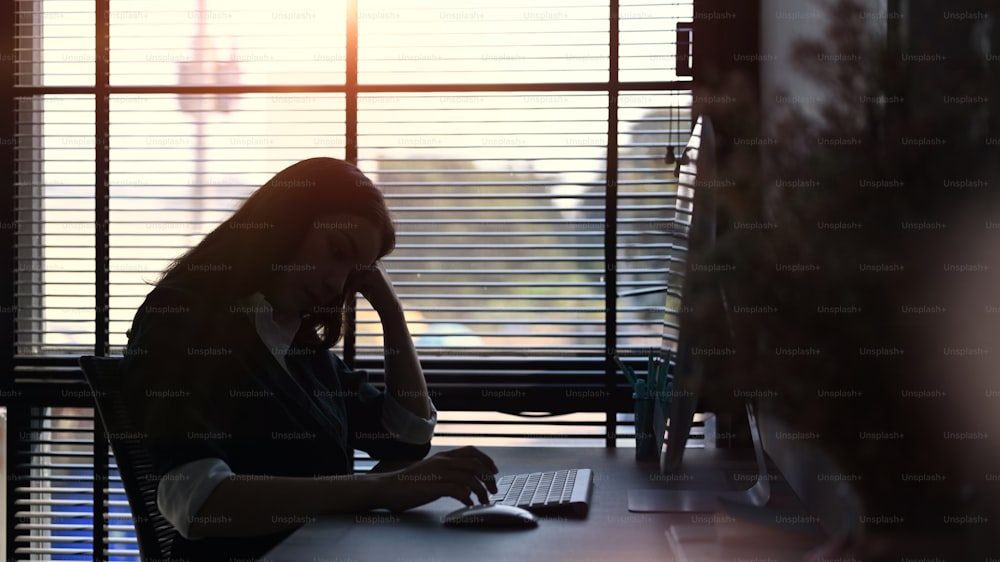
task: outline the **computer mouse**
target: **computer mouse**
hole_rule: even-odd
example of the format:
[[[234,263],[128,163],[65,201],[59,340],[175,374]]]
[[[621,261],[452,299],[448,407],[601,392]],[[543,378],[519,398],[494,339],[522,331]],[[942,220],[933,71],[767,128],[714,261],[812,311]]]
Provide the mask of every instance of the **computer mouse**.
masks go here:
[[[477,528],[517,528],[524,529],[537,527],[538,517],[530,511],[513,506],[494,504],[481,504],[461,508],[446,515],[443,520],[445,525],[454,527]]]

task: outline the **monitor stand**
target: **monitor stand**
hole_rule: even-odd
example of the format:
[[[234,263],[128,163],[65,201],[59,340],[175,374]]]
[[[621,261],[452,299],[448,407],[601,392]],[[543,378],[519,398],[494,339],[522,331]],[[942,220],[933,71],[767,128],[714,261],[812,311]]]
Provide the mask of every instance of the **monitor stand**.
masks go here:
[[[742,491],[633,489],[628,491],[628,511],[633,512],[715,512],[726,511],[727,506],[732,507],[746,506],[761,507],[767,504],[771,496],[771,486],[754,406],[751,401],[746,401],[746,409],[756,460],[758,472],[757,480],[753,486]]]

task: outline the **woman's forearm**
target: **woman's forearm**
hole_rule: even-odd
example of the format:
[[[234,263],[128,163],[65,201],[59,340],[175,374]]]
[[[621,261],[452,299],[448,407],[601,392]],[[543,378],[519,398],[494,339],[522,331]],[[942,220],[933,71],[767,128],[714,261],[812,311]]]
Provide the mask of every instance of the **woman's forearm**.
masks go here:
[[[373,267],[362,269],[355,280],[355,288],[367,299],[379,316],[383,328],[385,376],[387,391],[398,403],[417,416],[426,419],[432,417],[431,405],[422,369],[406,321],[401,302],[383,264],[378,261]]]
[[[192,537],[231,537],[264,535],[298,527],[320,514],[342,512],[361,512],[386,506],[387,482],[381,481],[378,475],[345,475],[304,478],[235,475],[221,482],[207,499],[190,523],[189,532]]]
[[[387,310],[379,311],[383,327],[385,366],[385,377],[387,390],[397,402],[418,416],[428,420],[431,416],[430,401],[422,369],[401,306],[394,306]]]

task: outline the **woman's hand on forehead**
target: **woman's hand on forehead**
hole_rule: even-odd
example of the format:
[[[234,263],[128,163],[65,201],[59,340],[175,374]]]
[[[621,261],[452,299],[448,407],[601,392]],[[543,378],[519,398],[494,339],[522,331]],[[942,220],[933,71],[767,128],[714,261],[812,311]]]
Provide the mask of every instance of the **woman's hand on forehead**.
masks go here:
[[[369,222],[359,218],[351,217],[346,217],[339,220],[314,223],[328,230],[329,234],[327,239],[335,255],[341,255],[354,263],[367,266],[372,264],[379,259],[381,244],[378,238],[379,232]]]

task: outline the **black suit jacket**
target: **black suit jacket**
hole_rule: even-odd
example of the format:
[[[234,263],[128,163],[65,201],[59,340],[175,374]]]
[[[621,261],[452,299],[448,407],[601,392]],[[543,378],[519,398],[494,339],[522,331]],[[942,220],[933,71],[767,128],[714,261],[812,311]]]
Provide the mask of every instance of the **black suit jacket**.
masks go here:
[[[182,290],[158,287],[151,292],[135,316],[122,368],[125,376],[125,392],[134,414],[143,421],[157,476],[193,460],[213,457],[223,459],[236,474],[305,477],[351,474],[354,448],[368,452],[373,458],[390,460],[417,459],[426,456],[431,444],[414,445],[398,441],[380,422],[385,394],[368,383],[365,372],[353,370],[329,350],[318,350],[294,345],[285,356],[290,372],[285,371],[260,339],[244,307],[234,303],[211,302]],[[173,556],[180,559],[211,560],[260,556],[288,534],[284,533],[255,539],[181,539],[175,546]]]

